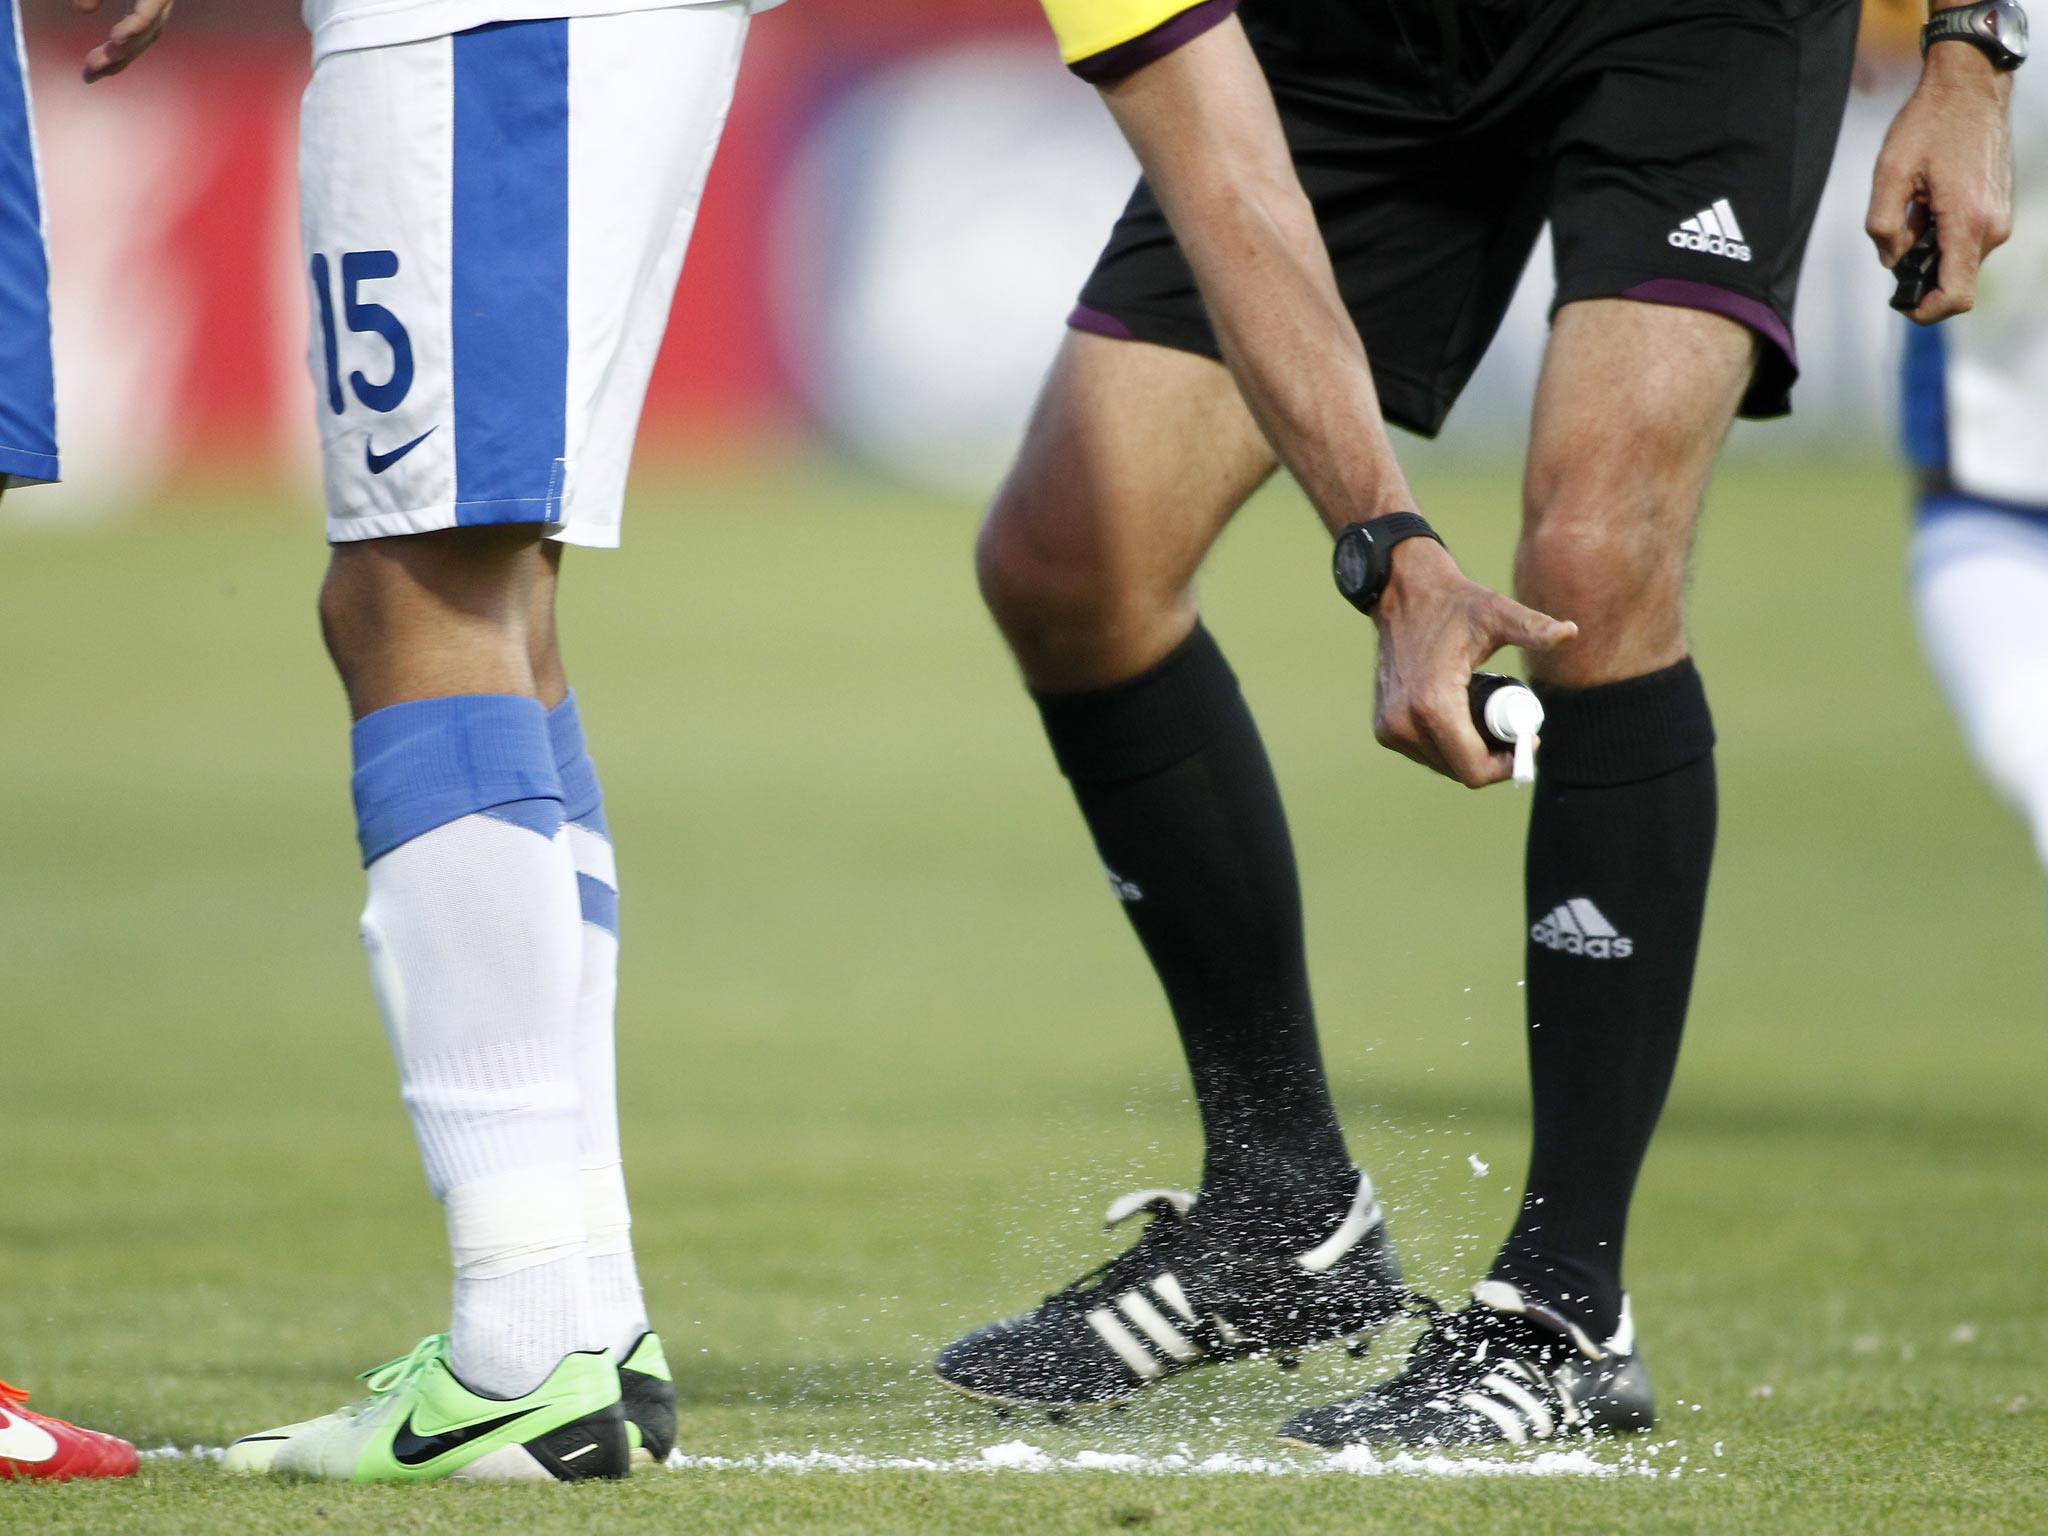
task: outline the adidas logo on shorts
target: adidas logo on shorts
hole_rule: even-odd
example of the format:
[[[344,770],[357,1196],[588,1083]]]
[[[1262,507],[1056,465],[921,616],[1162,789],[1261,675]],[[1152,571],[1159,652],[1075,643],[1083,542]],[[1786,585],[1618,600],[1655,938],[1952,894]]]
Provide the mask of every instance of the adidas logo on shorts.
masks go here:
[[[1616,929],[1589,899],[1575,898],[1563,904],[1532,926],[1530,934],[1533,941],[1553,951],[1595,959],[1626,959],[1632,954],[1633,942]]]
[[[1729,258],[1746,263],[1752,261],[1752,254],[1729,201],[1724,198],[1684,221],[1666,237],[1671,246]]]

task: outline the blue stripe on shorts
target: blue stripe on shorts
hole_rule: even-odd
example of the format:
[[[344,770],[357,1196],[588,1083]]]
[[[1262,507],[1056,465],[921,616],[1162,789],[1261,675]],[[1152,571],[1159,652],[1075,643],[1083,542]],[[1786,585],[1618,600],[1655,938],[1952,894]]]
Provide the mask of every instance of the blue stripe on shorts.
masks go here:
[[[562,521],[569,351],[569,23],[565,20],[492,24],[454,36],[452,328],[457,519],[461,526]]]
[[[23,481],[53,481],[59,478],[54,377],[50,336],[49,272],[17,4],[11,4],[4,43],[0,43],[0,476]]]

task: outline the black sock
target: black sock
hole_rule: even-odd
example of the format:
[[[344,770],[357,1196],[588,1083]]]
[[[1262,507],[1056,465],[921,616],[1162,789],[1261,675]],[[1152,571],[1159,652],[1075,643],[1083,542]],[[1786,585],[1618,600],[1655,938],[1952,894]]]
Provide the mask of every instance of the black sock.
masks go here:
[[[1525,972],[1535,1141],[1523,1207],[1492,1274],[1561,1307],[1602,1339],[1612,1334],[1620,1312],[1622,1246],[1630,1198],[1675,1069],[1700,935],[1717,820],[1712,722],[1698,675],[1689,658],[1654,674],[1588,689],[1538,688],[1546,711],[1527,849],[1525,885],[1529,934]]]
[[[1190,1068],[1206,1141],[1202,1204],[1220,1215],[1242,1214],[1258,1240],[1311,1243],[1325,1235],[1347,1208],[1356,1183],[1325,1081],[1309,992],[1298,879],[1283,807],[1260,737],[1228,663],[1200,625],[1157,667],[1104,690],[1035,695],[1057,760],[1072,786],[1112,883],[1165,989]]]

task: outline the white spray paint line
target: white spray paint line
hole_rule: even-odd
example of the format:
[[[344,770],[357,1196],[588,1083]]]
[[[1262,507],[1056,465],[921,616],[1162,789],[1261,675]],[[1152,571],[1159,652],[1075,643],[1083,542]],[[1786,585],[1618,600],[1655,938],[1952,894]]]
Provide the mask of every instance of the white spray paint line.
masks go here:
[[[822,1451],[757,1453],[743,1456],[688,1455],[675,1449],[665,1464],[670,1470],[748,1473],[834,1473],[914,1472],[954,1474],[1089,1472],[1144,1476],[1383,1476],[1429,1478],[1570,1477],[1674,1476],[1676,1471],[1644,1464],[1632,1456],[1624,1462],[1601,1461],[1585,1450],[1549,1451],[1507,1459],[1399,1452],[1381,1455],[1361,1446],[1314,1457],[1280,1458],[1221,1453],[1202,1455],[1190,1451],[1151,1456],[1086,1450],[1059,1457],[1021,1440],[983,1447],[977,1454],[951,1457],[887,1456]],[[224,1448],[164,1446],[140,1452],[150,1461],[222,1461]]]
[[[1661,1475],[1655,1468],[1600,1461],[1584,1450],[1542,1452],[1509,1460],[1401,1452],[1382,1455],[1360,1447],[1315,1457],[1273,1458],[1224,1453],[1204,1455],[1186,1452],[1152,1456],[1086,1451],[1058,1457],[1022,1440],[984,1447],[978,1454],[948,1458],[875,1456],[822,1451],[765,1453],[736,1457],[690,1456],[677,1449],[665,1464],[671,1469],[745,1472],[848,1473],[903,1471],[952,1473],[1023,1472],[1102,1472],[1147,1476],[1175,1475],[1292,1477],[1301,1476],[1519,1477],[1567,1476],[1609,1478],[1627,1475]]]

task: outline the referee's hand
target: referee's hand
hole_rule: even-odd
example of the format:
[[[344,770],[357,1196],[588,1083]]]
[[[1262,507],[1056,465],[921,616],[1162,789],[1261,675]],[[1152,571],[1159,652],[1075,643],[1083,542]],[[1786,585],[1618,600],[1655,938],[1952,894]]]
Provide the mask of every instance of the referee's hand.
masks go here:
[[[1409,539],[1395,547],[1393,576],[1373,615],[1380,634],[1374,735],[1381,744],[1474,789],[1511,777],[1513,753],[1490,751],[1473,726],[1467,689],[1474,670],[1501,648],[1513,645],[1532,651],[1549,651],[1575,637],[1578,627],[1531,610],[1466,578],[1446,551],[1430,539]]]
[[[128,12],[114,23],[107,38],[87,55],[83,78],[88,84],[120,73],[157,41],[170,17],[175,0],[133,0]],[[73,0],[76,9],[85,14],[97,14],[104,0]]]
[[[1951,42],[1929,48],[1917,90],[1892,123],[1876,167],[1866,227],[1887,270],[1906,255],[1931,216],[1936,223],[1939,248],[1938,282],[1909,317],[1928,325],[1973,308],[1978,269],[1984,256],[2010,237],[2012,222],[2012,174],[2008,102],[2013,80],[1973,47]]]

